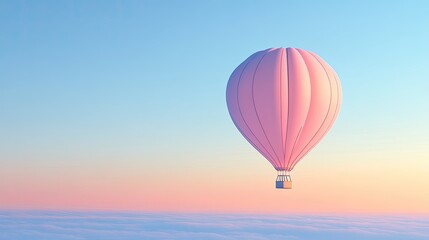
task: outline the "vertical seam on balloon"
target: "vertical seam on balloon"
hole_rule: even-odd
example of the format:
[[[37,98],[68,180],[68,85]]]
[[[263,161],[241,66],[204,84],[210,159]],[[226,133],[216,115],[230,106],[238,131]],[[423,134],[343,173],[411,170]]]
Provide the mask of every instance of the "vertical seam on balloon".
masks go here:
[[[334,115],[332,119],[330,125],[327,129],[322,135],[321,137],[312,147],[316,146],[323,138],[329,131],[333,124],[334,124],[334,120],[336,119],[336,116]],[[334,76],[335,80],[337,89],[337,100],[336,107],[334,113],[334,114],[336,113],[339,105],[340,104],[339,99],[339,82],[335,76],[334,74]],[[301,157],[301,158],[305,157],[308,153],[308,152]]]
[[[334,112],[333,118],[331,119],[335,119],[337,114],[337,110],[340,103],[339,98],[340,93],[339,92],[339,82],[337,78],[335,73],[334,72],[334,77],[335,81],[334,81],[336,86],[337,92],[337,99],[336,106]],[[334,122],[333,120],[330,124],[330,125],[327,131],[326,131],[327,133],[330,128],[331,128],[334,123]]]
[[[289,83],[290,79],[289,74],[290,73],[289,64],[290,61],[289,60],[288,52],[289,52],[287,48],[286,49],[286,58],[287,74],[287,78],[288,96],[288,108],[287,119],[285,139],[284,150],[285,151],[284,164],[282,167],[284,169],[289,163],[288,161],[287,165],[285,160],[286,158],[286,154],[287,148],[286,148],[288,137],[289,116],[290,106],[290,87]]]
[[[299,157],[302,153],[304,151],[314,138],[319,132],[326,121],[331,109],[332,101],[332,88],[331,79],[325,68],[321,62],[319,61],[317,57],[310,53],[319,63],[322,67],[328,79],[328,81],[330,88],[330,101],[327,113],[326,114],[324,120],[317,131],[316,132],[310,140],[298,155],[296,161],[295,160],[291,166],[292,170],[293,168],[299,160],[303,158],[304,156],[308,154],[309,151],[306,153],[301,157]],[[320,143],[320,141],[329,129],[329,127],[323,135],[322,133],[322,136],[316,143],[312,145],[309,149],[310,150],[315,146],[316,146],[319,141]]]
[[[250,140],[249,137],[246,136],[240,128],[240,127],[236,122],[232,116],[230,112],[229,111],[232,120],[235,125],[239,131],[248,142],[263,156],[268,159],[269,162],[271,163],[271,162],[263,151]],[[253,133],[249,126],[247,124],[242,114],[241,115],[241,110],[239,105],[238,96],[238,91],[237,93],[237,104],[240,114],[241,117],[245,123],[247,128],[248,128],[254,137],[259,143],[261,145],[262,145]],[[240,80],[242,74],[250,61],[250,59],[246,64],[241,73],[239,79]],[[238,84],[237,82],[237,90],[238,88],[239,82]],[[266,152],[266,149],[265,150]]]
[[[310,140],[297,156],[297,158],[293,162],[291,165],[291,170],[299,160],[307,154],[304,154],[300,159],[299,157],[302,153],[307,147],[314,138],[317,135],[324,124],[329,114],[331,108],[332,100],[332,89],[331,80],[329,77],[329,75],[326,70],[322,63],[312,54],[310,53],[318,62],[322,67],[323,68],[326,75],[327,76],[330,88],[330,101],[329,105],[328,110],[322,123],[319,128]],[[311,149],[316,145],[318,141],[314,145],[309,148]],[[321,140],[320,138],[319,142]]]
[[[339,104],[340,104],[339,97],[340,93],[339,92],[339,82],[337,78],[335,73],[334,72],[335,86],[336,84],[337,94],[337,99],[336,106],[334,112],[334,116],[333,114],[332,120],[335,120],[338,114],[337,112]],[[333,125],[335,121],[331,121],[330,125],[329,126],[323,136],[326,134]]]
[[[282,164],[284,162],[285,156],[285,149],[283,141],[284,137],[283,136],[283,107],[282,88],[282,76],[283,58],[284,49],[283,47],[281,52],[280,73],[279,79],[280,91],[280,96],[279,94],[280,102],[280,121],[281,127],[280,125],[281,137],[282,145],[283,158],[281,162],[281,167],[283,167]]]
[[[309,82],[310,88],[310,99],[306,116],[304,121],[300,128],[300,130],[298,133],[291,151],[290,156],[289,154],[288,164],[286,167],[289,171],[290,165],[289,164],[294,152],[296,143],[300,136],[303,126],[305,126],[306,120],[307,122],[308,115],[311,105],[311,90],[312,92],[311,83],[311,79],[307,64],[306,63],[299,50],[298,48],[297,51],[298,54],[302,59],[304,63],[304,65],[308,74],[309,79],[310,83]],[[296,159],[292,159],[292,163],[294,163]],[[297,157],[299,156],[298,154]]]
[[[255,76],[260,64],[267,54],[266,52],[265,55],[261,58],[256,67],[253,75],[252,82],[252,99],[253,105],[257,119],[264,135],[275,156],[277,157],[277,161],[275,162],[279,163],[279,166],[281,166],[281,163],[278,156],[276,152],[272,146],[271,143],[268,138],[260,120],[258,112],[256,108],[254,96],[254,88]]]
[[[301,133],[303,127],[301,126],[299,131],[295,139],[294,144],[292,148],[290,156],[288,160],[288,164],[289,163],[292,156],[293,154],[294,148],[299,137]],[[289,166],[290,168],[289,164],[286,166],[286,170],[290,171]],[[291,161],[294,162],[294,161],[295,160]]]
[[[229,114],[234,124],[237,128],[238,130],[249,143],[256,148],[256,150],[262,154],[265,158],[265,156],[260,149],[256,146],[250,140],[243,132],[240,128],[240,127],[237,123],[233,117],[229,108],[229,105],[227,100],[228,110]],[[249,63],[254,56],[253,54],[251,57],[250,57],[245,61],[246,63],[243,68],[243,69],[240,74],[239,79],[240,80],[243,73]],[[237,99],[237,106],[240,111],[238,97],[236,93]],[[228,81],[227,89],[229,89],[229,87],[230,81]],[[237,81],[237,90],[238,88],[239,83]],[[241,118],[244,120],[243,116],[241,114]],[[247,126],[249,129],[249,130],[251,129]]]
[[[267,149],[265,147],[259,140],[253,132],[252,130],[247,123],[247,122],[244,117],[241,110],[239,98],[239,91],[238,91],[242,77],[242,75],[250,62],[252,61],[250,59],[248,63],[247,62],[241,73],[237,84],[237,94],[236,92],[237,100],[237,104],[239,111],[240,115],[242,118],[246,126],[249,130],[258,143],[260,144],[270,158],[266,157],[265,155],[258,147],[254,146],[267,160],[271,163],[270,159],[274,159]],[[244,137],[253,145],[251,141],[243,134],[241,130],[237,127]],[[234,119],[233,122],[235,123]]]
[[[337,116],[338,112],[337,114],[338,107],[340,104],[339,97],[340,93],[339,89],[340,85],[339,78],[338,80],[337,75],[334,71],[334,76],[336,84],[337,92],[337,101],[336,105],[334,119],[336,114]],[[332,122],[332,126],[333,124],[335,122]]]
[[[253,59],[249,59],[249,60],[244,67],[240,75],[237,85],[237,94],[236,92],[237,100],[237,104],[241,118],[242,118],[246,126],[249,130],[258,143],[262,146],[269,156],[270,157],[272,158],[271,154],[267,151],[263,145],[256,136],[248,125],[243,115],[242,114],[239,102],[238,91],[241,79],[244,72],[248,65]],[[272,162],[269,159],[261,149],[254,144],[241,130],[238,124],[237,125],[235,121],[231,116],[231,118],[236,126],[237,126],[237,128],[240,132],[251,145],[255,147],[258,152],[266,158],[267,158],[270,163]]]

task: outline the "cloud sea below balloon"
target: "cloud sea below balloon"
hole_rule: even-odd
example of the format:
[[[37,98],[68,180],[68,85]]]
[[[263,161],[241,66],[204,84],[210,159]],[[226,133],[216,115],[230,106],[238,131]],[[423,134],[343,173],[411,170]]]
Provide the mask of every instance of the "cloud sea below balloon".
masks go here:
[[[235,214],[185,214],[110,212],[81,212],[59,211],[0,211],[0,239],[37,240],[106,239],[220,239],[291,239],[312,240],[345,239],[396,240],[403,239],[412,240],[429,239],[429,218],[414,216],[341,216],[305,215],[257,215]]]

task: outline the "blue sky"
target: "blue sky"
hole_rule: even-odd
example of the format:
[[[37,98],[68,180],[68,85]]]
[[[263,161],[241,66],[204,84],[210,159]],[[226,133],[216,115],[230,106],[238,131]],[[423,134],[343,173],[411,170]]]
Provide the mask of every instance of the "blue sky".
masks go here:
[[[169,135],[180,136],[193,135],[192,129],[198,129],[217,141],[222,133],[230,132],[230,125],[224,104],[224,90],[227,79],[234,68],[252,52],[270,47],[291,46],[315,51],[333,65],[341,77],[344,91],[343,122],[358,119],[365,122],[365,126],[385,124],[385,116],[397,117],[415,124],[419,117],[427,121],[426,106],[421,106],[428,100],[426,95],[429,33],[425,30],[429,22],[427,15],[428,5],[423,1],[411,2],[393,1],[388,4],[362,1],[352,3],[297,1],[279,1],[236,3],[221,1],[198,2],[116,1],[99,2],[8,1],[1,3],[2,53],[0,59],[3,69],[1,75],[2,131],[19,139],[26,138],[31,145],[39,144],[42,149],[50,140],[38,139],[29,136],[43,135],[49,139],[64,135],[71,141],[105,141],[110,138],[125,140],[134,135],[134,140],[156,149]],[[136,131],[149,135],[156,144],[149,144],[137,136]],[[63,148],[68,142],[56,141],[55,148]],[[86,140],[77,135],[79,131],[87,131]],[[188,136],[195,139],[202,136]]]

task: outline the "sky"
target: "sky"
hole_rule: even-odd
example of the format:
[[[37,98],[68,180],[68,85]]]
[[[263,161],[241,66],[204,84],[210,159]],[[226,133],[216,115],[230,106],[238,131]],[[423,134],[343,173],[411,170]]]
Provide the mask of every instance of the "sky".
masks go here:
[[[429,15],[429,4],[425,1],[358,1],[350,2],[326,1],[104,1],[23,1],[0,1],[0,209],[120,210],[158,212],[273,213],[429,214],[429,178],[427,174],[429,166],[429,67]],[[342,107],[337,121],[327,136],[292,171],[294,190],[275,190],[276,171],[237,131],[228,114],[225,98],[226,85],[231,72],[252,53],[272,47],[294,47],[308,50],[319,55],[335,69],[341,80],[343,95]]]

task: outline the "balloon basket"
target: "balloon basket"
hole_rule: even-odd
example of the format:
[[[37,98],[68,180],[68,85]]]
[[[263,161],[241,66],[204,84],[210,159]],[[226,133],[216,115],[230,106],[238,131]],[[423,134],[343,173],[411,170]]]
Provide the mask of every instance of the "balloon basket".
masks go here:
[[[276,181],[276,188],[279,189],[292,189],[292,181],[290,176],[289,171],[279,171],[278,174]]]
[[[276,181],[276,188],[279,189],[292,189],[292,181]]]

